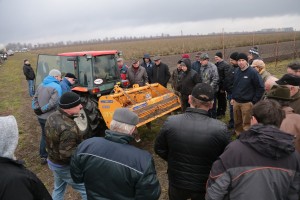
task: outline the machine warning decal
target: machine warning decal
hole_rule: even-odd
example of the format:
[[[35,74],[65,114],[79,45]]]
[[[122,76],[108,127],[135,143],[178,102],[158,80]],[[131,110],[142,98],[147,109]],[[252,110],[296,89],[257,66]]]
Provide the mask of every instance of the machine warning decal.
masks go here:
[[[101,103],[113,103],[113,100],[100,100]]]
[[[104,109],[109,109],[111,107],[106,105],[101,107]]]
[[[141,104],[137,106],[133,107],[133,111],[140,109],[147,106],[147,103],[142,103],[144,104]]]

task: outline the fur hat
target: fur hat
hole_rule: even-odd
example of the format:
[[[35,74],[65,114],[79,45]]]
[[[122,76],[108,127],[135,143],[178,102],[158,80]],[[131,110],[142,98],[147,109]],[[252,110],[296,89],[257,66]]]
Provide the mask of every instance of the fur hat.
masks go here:
[[[205,83],[197,83],[199,84],[195,85],[192,91],[191,95],[195,98],[202,101],[209,102],[207,101],[212,101],[214,98],[214,91],[212,87],[209,84]]]
[[[60,71],[56,69],[52,69],[49,73],[49,76],[61,76],[61,72]]]
[[[80,103],[81,105],[81,100],[79,95],[73,92],[68,92],[64,93],[61,97],[59,101],[59,107],[63,109],[68,109],[73,108],[79,105]]]
[[[231,52],[230,58],[233,60],[238,61],[237,57],[239,53],[237,52],[233,52],[232,54]]]
[[[287,87],[278,85],[274,85],[271,89],[267,94],[267,98],[270,99],[276,99],[288,101],[291,100],[290,93],[290,89]]]
[[[261,60],[257,59],[253,61],[251,65],[252,67],[256,67],[260,68],[265,69],[265,63]]]
[[[138,115],[127,108],[119,108],[117,109],[116,109],[113,115],[113,120],[126,124],[132,125],[135,126],[138,124],[139,120]]]
[[[14,154],[15,151],[18,143],[18,137],[19,133],[18,132],[18,128],[16,120],[14,116],[10,115],[11,116],[0,117],[0,157],[4,157],[12,159],[15,159]]]
[[[247,61],[248,63],[248,58],[246,54],[244,53],[239,53],[237,56],[237,60],[238,60],[242,59]]]

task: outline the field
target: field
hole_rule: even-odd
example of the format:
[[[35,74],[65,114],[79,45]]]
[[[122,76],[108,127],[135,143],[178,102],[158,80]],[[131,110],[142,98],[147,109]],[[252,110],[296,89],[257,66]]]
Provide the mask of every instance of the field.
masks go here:
[[[23,59],[28,58],[35,69],[37,54],[42,53],[55,53],[67,51],[93,50],[110,49],[118,49],[123,50],[125,58],[129,59],[132,56],[138,55],[140,58],[144,52],[148,52],[152,55],[164,55],[162,61],[167,63],[172,71],[181,53],[189,53],[193,55],[200,50],[208,51],[211,56],[218,50],[222,50],[222,44],[220,47],[220,35],[213,38],[198,37],[206,41],[206,39],[210,42],[211,46],[205,46],[203,40],[199,41],[199,47],[195,47],[195,41],[198,41],[194,37],[190,38],[171,39],[166,39],[118,43],[113,43],[89,45],[81,45],[69,47],[44,49],[36,50],[25,53],[18,53],[8,59],[0,68],[0,115],[14,115],[17,120],[20,134],[19,143],[16,154],[17,158],[22,159],[26,162],[26,166],[35,173],[45,184],[49,191],[52,191],[53,185],[53,177],[47,166],[43,166],[39,164],[38,147],[39,147],[40,127],[36,117],[31,108],[31,99],[28,94],[28,87],[22,71]],[[156,168],[162,188],[162,194],[160,199],[167,199],[167,187],[168,183],[166,174],[167,170],[166,163],[155,155],[153,151],[153,141],[160,128],[163,123],[165,118],[161,118],[155,121],[153,129],[150,131],[144,127],[138,128],[141,135],[142,142],[134,145],[151,152],[155,160]],[[267,63],[267,70],[279,78],[285,72],[287,63],[293,59],[293,51],[285,55],[289,55],[289,59],[273,63]],[[256,44],[260,44],[260,48],[268,58],[273,56],[271,56],[279,36],[275,34],[272,41],[270,35],[260,42],[256,39]],[[231,52],[235,50],[246,53],[252,44],[252,35],[248,35],[249,42],[245,41],[241,42],[234,46],[225,45],[229,48],[225,52]],[[79,195],[71,189],[67,190],[66,199],[80,199]],[[288,40],[281,40],[283,45],[293,46],[293,39]],[[299,49],[299,41],[296,41],[296,49]],[[293,38],[293,34],[287,37]],[[297,39],[300,40],[298,32]],[[177,43],[177,47],[173,45]],[[160,46],[165,46],[165,49]],[[244,40],[246,36],[243,36]]]

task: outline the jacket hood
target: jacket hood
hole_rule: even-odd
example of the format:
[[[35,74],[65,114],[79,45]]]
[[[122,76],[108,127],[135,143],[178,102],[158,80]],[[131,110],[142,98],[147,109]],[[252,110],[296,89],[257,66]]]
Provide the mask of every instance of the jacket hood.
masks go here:
[[[187,71],[188,73],[191,69],[191,60],[189,59],[183,59],[180,61],[184,62],[187,67]]]
[[[49,75],[45,77],[43,81],[43,84],[48,84],[52,82],[57,82],[55,83],[59,84],[59,81],[52,76],[49,76]]]
[[[285,157],[289,155],[295,151],[295,147],[293,143],[294,136],[284,132],[278,129],[277,127],[268,125],[266,126],[261,124],[257,124],[252,126],[249,130],[245,132],[240,135],[239,140],[250,147],[266,157],[271,158],[275,160]]]
[[[4,157],[8,158],[13,159],[15,160],[14,153],[18,143],[18,128],[16,120],[14,117],[15,116],[6,116],[4,117],[0,117],[0,157]]]

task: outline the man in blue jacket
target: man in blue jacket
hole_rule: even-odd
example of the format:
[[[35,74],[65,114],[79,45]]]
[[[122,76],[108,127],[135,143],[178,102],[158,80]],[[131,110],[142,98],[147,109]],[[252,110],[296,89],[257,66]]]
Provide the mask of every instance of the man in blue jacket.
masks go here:
[[[248,59],[247,55],[243,53],[239,53],[237,57],[239,67],[236,71],[234,75],[234,80],[232,92],[232,97],[231,104],[233,105],[235,133],[238,135],[242,132],[248,130],[250,127],[251,116],[252,118],[251,112],[253,105],[261,99],[263,95],[265,90],[263,81],[261,77],[255,69],[249,66]]]
[[[86,188],[87,195],[89,200],[105,199],[148,200],[154,200],[159,198],[161,190],[156,174],[153,158],[149,152],[137,148],[129,144],[137,133],[136,126],[139,120],[138,115],[126,108],[119,108],[114,113],[110,126],[110,130],[106,130],[105,138],[94,137],[83,141],[78,147],[71,160],[71,175],[75,183],[84,183]]]
[[[71,90],[71,86],[75,84],[76,79],[77,79],[75,75],[71,73],[66,73],[65,77],[64,77],[60,83],[60,85],[62,89],[62,94],[64,94],[66,92],[70,92]]]
[[[49,73],[49,75],[45,77],[43,81],[38,87],[34,96],[32,100],[32,108],[37,116],[42,130],[41,136],[40,147],[40,152],[39,152],[41,160],[41,164],[47,164],[47,157],[48,155],[46,150],[45,133],[45,127],[46,121],[49,115],[55,111],[57,107],[59,98],[62,94],[62,90],[60,84],[59,85],[61,78],[61,73],[60,71],[56,69],[52,69]]]

